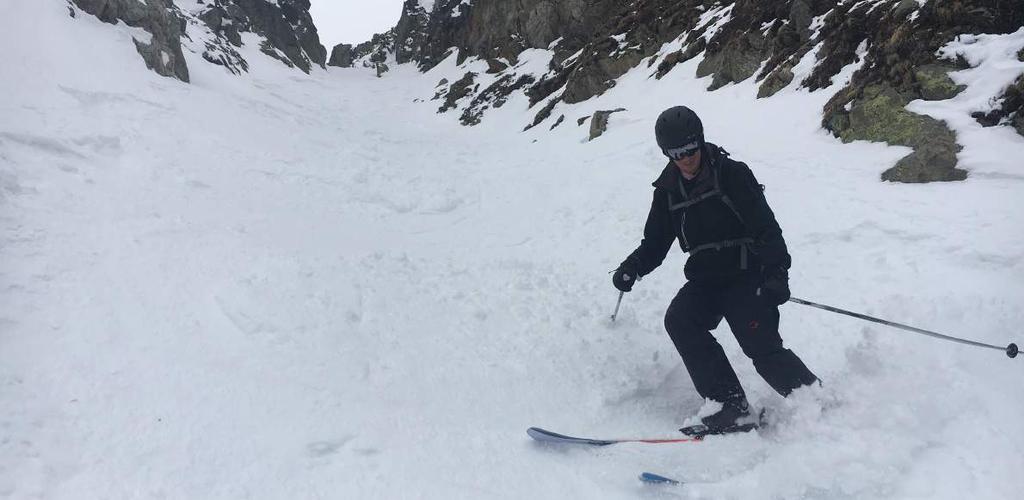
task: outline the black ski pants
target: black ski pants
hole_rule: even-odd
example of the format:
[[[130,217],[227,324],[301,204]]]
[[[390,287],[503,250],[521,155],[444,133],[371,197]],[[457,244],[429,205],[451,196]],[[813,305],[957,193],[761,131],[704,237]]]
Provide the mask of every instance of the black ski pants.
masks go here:
[[[724,403],[745,399],[745,395],[734,371],[721,346],[710,332],[725,318],[743,351],[752,361],[757,372],[780,394],[787,396],[796,388],[816,382],[817,378],[792,351],[784,347],[778,330],[779,322],[779,308],[756,295],[758,284],[756,276],[745,276],[735,281],[723,283],[707,283],[687,282],[670,304],[665,317],[665,326],[689,373],[697,391],[702,397]]]

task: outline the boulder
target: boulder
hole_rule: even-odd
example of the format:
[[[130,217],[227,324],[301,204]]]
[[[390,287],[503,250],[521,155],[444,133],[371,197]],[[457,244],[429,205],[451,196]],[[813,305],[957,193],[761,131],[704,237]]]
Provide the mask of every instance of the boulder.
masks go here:
[[[601,110],[597,111],[592,115],[588,141],[601,136],[607,129],[610,115],[613,113],[625,111],[625,108],[618,108],[613,110]]]

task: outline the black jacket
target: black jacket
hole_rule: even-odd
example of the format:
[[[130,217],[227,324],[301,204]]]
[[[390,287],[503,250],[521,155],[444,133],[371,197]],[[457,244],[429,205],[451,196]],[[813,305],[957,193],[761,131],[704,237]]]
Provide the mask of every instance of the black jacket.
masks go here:
[[[675,164],[670,161],[653,185],[655,189],[641,244],[622,264],[631,266],[640,276],[647,275],[662,263],[673,241],[678,239],[685,253],[695,248],[685,264],[685,277],[691,281],[716,281],[768,270],[789,269],[791,261],[781,230],[763,194],[763,190],[746,164],[729,158],[727,151],[707,142],[702,151],[702,168],[696,179],[685,181]],[[733,242],[716,249],[706,247],[721,242]],[[715,194],[716,185],[723,196]],[[746,239],[747,245],[736,242]]]

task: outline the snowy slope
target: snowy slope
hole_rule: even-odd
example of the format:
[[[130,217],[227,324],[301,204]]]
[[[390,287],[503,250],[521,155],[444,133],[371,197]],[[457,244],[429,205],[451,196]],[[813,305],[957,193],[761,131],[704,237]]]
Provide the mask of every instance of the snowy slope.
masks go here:
[[[532,444],[523,432],[530,424],[591,436],[669,435],[702,405],[661,326],[664,308],[683,281],[680,251],[626,297],[619,323],[607,321],[616,297],[607,274],[638,242],[654,178],[664,163],[651,139],[653,117],[668,104],[688,103],[702,115],[709,138],[751,166],[767,191],[794,254],[793,295],[996,344],[1024,341],[1024,230],[1024,139],[965,120],[953,123],[966,138],[962,167],[981,173],[960,184],[899,185],[876,180],[906,149],[867,143],[842,145],[817,127],[828,92],[784,91],[770,100],[755,100],[756,88],[742,83],[707,94],[691,60],[657,83],[639,69],[602,97],[568,108],[566,123],[554,130],[517,131],[532,115],[522,97],[512,99],[480,127],[467,128],[423,103],[440,77],[463,74],[450,60],[424,75],[402,66],[380,79],[363,70],[314,71],[309,77],[253,52],[250,76],[236,77],[188,52],[192,86],[146,71],[130,41],[130,29],[69,17],[63,3],[16,0],[0,31],[0,304],[0,496],[12,498],[632,498],[1018,498],[1024,436],[1017,429],[1024,407],[1021,360],[889,330],[792,304],[783,309],[784,339],[827,384],[784,401],[760,380],[725,328],[717,332],[755,403],[772,408],[777,431],[709,440],[698,445],[626,445],[597,449],[550,449]],[[621,106],[607,134],[590,143],[574,118]],[[645,469],[693,482],[682,487],[653,489],[634,480]],[[821,401],[835,398],[840,405],[823,413]]]

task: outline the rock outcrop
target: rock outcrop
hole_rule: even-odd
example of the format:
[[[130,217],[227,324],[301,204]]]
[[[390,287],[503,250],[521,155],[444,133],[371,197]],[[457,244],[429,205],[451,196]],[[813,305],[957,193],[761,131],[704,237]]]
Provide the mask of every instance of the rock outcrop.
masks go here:
[[[189,82],[189,72],[181,49],[182,22],[163,0],[73,0],[74,5],[87,13],[94,15],[102,21],[113,24],[122,21],[129,26],[141,28],[151,35],[151,40],[143,41],[133,38],[137,50],[148,68],[163,76],[176,78],[184,82]]]
[[[347,68],[353,66],[354,56],[353,46],[350,44],[337,44],[332,50],[330,58],[327,65],[331,66]]]
[[[238,50],[244,44],[243,35],[249,33],[257,35],[260,51],[288,65],[309,73],[313,65],[324,67],[326,60],[326,51],[320,43],[318,34],[309,12],[310,0],[70,0],[77,8],[113,25],[120,21],[130,26],[142,28],[152,36],[146,41],[135,39],[136,47],[148,67],[159,74],[189,82],[189,74],[182,48],[198,53],[208,62],[222,66],[237,74],[245,73],[249,66]]]
[[[208,43],[204,57],[211,62],[224,59],[214,56],[219,52],[223,55],[224,46],[242,47],[242,33],[250,32],[261,36],[260,50],[290,67],[296,67],[308,74],[314,64],[324,68],[326,61],[326,49],[321,45],[316,28],[309,13],[310,0],[278,0],[271,2],[264,0],[198,0],[199,9],[197,16],[219,39]],[[227,60],[241,59],[232,55]]]
[[[832,127],[843,141],[868,140],[912,147],[914,152],[899,160],[895,166],[882,174],[882,180],[912,182],[965,180],[967,172],[956,168],[956,154],[960,149],[956,142],[955,134],[941,122],[930,117],[915,114],[904,109],[911,99],[908,95],[902,94],[890,85],[879,84],[866,87],[845,115],[846,122],[841,126]]]

